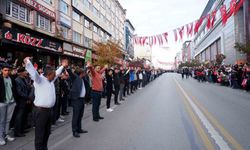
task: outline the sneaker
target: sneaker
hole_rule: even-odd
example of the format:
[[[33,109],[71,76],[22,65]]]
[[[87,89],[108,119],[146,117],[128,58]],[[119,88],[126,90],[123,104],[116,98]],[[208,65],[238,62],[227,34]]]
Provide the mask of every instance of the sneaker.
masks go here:
[[[114,110],[110,108],[106,110],[109,112],[112,112]]]
[[[10,141],[11,142],[15,140],[15,138],[14,138],[9,135],[6,136],[7,141]]]
[[[65,122],[66,121],[61,118],[60,117],[57,121],[61,123]]]
[[[6,144],[6,141],[1,139],[0,142],[0,146],[2,146]]]

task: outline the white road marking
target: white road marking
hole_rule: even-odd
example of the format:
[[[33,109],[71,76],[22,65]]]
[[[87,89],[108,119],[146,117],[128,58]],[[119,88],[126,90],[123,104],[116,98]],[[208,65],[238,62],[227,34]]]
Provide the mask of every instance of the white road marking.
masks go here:
[[[178,86],[190,104],[194,111],[201,121],[203,125],[204,125],[208,132],[211,136],[211,137],[215,142],[221,150],[231,150],[231,149],[227,143],[223,138],[224,137],[220,136],[219,132],[216,131],[216,130],[205,116],[202,112],[196,105],[192,100],[187,94],[185,91],[180,85],[176,79],[175,77],[174,79],[175,81]]]

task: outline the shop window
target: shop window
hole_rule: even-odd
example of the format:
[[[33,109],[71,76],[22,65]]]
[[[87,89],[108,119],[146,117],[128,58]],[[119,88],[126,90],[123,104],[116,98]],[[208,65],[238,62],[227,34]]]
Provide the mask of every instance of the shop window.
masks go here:
[[[75,42],[81,44],[81,34],[77,32],[73,31],[73,42]]]
[[[81,17],[80,14],[76,13],[78,12],[73,11],[72,14],[74,20],[80,22],[81,21]]]
[[[51,30],[51,20],[39,14],[37,16],[37,27],[38,27],[46,31],[50,32]]]
[[[67,3],[62,0],[60,0],[60,11],[64,13],[64,14],[68,14],[69,10],[69,8],[67,4]]]
[[[6,14],[18,20],[23,22],[30,23],[30,10],[23,6],[13,2],[9,1],[8,0],[7,5]]]

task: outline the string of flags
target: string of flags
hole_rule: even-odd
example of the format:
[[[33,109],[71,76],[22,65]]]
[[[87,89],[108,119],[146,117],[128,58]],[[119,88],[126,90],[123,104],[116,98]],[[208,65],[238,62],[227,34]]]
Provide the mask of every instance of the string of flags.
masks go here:
[[[214,27],[216,19],[219,19],[215,16],[219,13],[220,13],[222,21],[222,25],[225,26],[227,22],[230,17],[235,16],[242,6],[243,6],[244,0],[231,0],[230,3],[230,7],[228,12],[227,8],[225,4],[224,4],[217,10],[215,10],[205,16],[200,17],[199,19],[190,23],[173,30],[172,32],[174,35],[175,42],[180,41],[178,40],[183,40],[184,36],[188,38],[192,37],[197,34],[200,28],[205,21],[206,21],[206,26],[207,30],[211,30]],[[148,45],[151,47],[157,45],[157,44],[161,46],[165,43],[168,43],[169,32],[164,32],[164,33],[156,35],[150,36],[136,36],[133,38],[134,42],[134,44],[143,46]]]

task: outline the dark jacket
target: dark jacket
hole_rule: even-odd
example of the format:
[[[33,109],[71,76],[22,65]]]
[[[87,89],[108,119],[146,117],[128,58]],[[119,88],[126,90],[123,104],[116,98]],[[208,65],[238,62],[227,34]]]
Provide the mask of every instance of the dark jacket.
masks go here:
[[[112,75],[111,77],[108,73],[108,71],[104,72],[106,73],[106,83],[107,81],[106,86],[106,90],[108,91],[112,91],[113,89],[113,80]]]
[[[59,96],[63,97],[67,97],[69,95],[70,89],[69,84],[67,80],[60,79],[60,85],[61,95]]]
[[[114,87],[120,87],[120,77],[118,73],[114,73],[113,79],[114,77],[113,83],[114,81]]]
[[[77,75],[73,73],[72,72],[69,68],[67,71],[68,72],[70,77],[72,81],[72,86],[69,94],[69,98],[72,100],[78,100],[80,97],[81,92],[83,84],[82,83],[83,79],[82,79]]]
[[[0,79],[0,103],[4,103],[5,99],[5,94],[6,96],[5,92],[5,88],[3,76],[1,74]],[[17,93],[16,84],[15,80],[11,77],[12,83],[12,90],[13,96],[16,101],[17,98]]]
[[[22,106],[24,106],[24,108],[26,104],[29,99],[29,97],[30,89],[26,79],[22,79],[21,77],[17,77],[15,80],[16,84],[17,94],[17,100],[16,98],[17,105]]]

